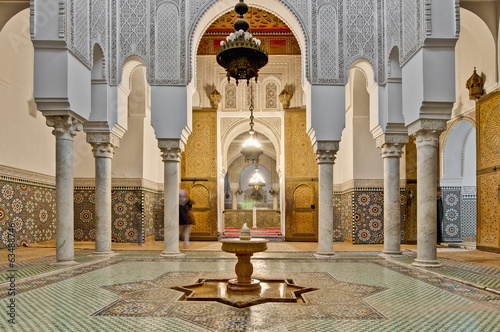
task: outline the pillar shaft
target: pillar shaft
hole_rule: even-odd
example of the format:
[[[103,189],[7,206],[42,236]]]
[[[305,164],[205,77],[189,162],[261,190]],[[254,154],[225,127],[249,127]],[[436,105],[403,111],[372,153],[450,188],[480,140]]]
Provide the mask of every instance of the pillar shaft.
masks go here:
[[[180,255],[179,246],[179,192],[180,188],[179,183],[179,175],[181,151],[179,140],[159,140],[159,146],[162,152],[162,156],[164,164],[164,250],[161,256],[175,256]]]
[[[333,248],[333,167],[335,159],[335,155],[338,150],[338,142],[317,142],[316,150],[317,158],[317,162],[319,166],[319,203],[318,209],[319,219],[318,250],[317,255],[334,255]]]
[[[273,210],[278,210],[278,193],[274,193],[276,194],[273,194]]]
[[[230,207],[234,210],[237,210],[238,206],[237,199],[237,190],[231,190],[232,198],[232,207]]]
[[[381,147],[381,154],[384,161],[384,248],[383,253],[387,255],[401,255],[400,236],[401,232],[400,227],[400,180],[400,158],[402,154],[402,150],[403,144],[385,143]],[[409,136],[405,135],[407,141]]]
[[[430,267],[437,267],[442,266],[437,259],[437,210],[436,206],[437,202],[437,186],[438,164],[437,153],[439,133],[446,129],[446,121],[420,120],[418,122],[410,126],[409,130],[415,137],[415,141],[417,152],[417,258],[413,264],[417,266]]]
[[[437,176],[437,156],[438,134],[430,132],[420,132],[416,134],[417,157],[417,254],[417,258],[415,262],[426,265],[430,264],[434,266],[438,264],[436,247],[437,243],[437,225],[436,221],[437,217],[436,200]]]
[[[69,116],[48,116],[46,121],[47,125],[55,128],[52,132],[56,138],[56,259],[58,264],[75,264],[74,259],[74,213],[73,190],[73,139],[77,132],[83,128],[81,122],[73,117]]]

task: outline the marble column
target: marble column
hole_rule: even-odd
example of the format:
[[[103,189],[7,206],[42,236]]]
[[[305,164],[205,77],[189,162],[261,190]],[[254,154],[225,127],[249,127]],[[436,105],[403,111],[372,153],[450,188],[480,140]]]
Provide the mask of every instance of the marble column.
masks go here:
[[[442,120],[419,120],[409,126],[409,133],[415,136],[415,140],[417,152],[417,257],[413,265],[424,267],[439,267],[441,265],[437,259],[437,195],[438,157],[437,153],[439,134],[446,129],[446,121]]]
[[[384,233],[384,245],[383,256],[398,256],[402,255],[400,243],[401,242],[400,197],[400,160],[404,144],[408,143],[409,139],[408,135],[394,134],[385,134],[376,140],[377,146],[381,149],[381,153],[384,163],[384,217],[383,221]]]
[[[68,265],[77,264],[74,260],[74,203],[73,172],[73,141],[77,132],[82,130],[82,123],[77,119],[70,115],[64,115],[62,116],[46,116],[46,124],[50,127],[54,127],[53,133],[56,138],[56,256],[57,264],[62,265]]]
[[[230,183],[230,187],[232,200],[232,204],[231,209],[233,210],[237,210],[238,208],[237,197],[237,193],[239,186],[239,184],[237,183]]]
[[[112,160],[114,152],[114,148],[118,147],[119,140],[114,134],[107,132],[87,132],[87,142],[91,144],[93,148],[93,152],[95,159],[95,203],[96,225],[96,233],[95,250],[94,255],[101,256],[109,256],[114,254],[111,248],[112,226],[112,200],[111,195],[112,191],[111,182]]]
[[[318,205],[319,223],[318,246],[317,257],[328,256],[334,255],[333,248],[333,168],[335,157],[339,147],[339,142],[331,141],[318,141],[316,145],[317,162],[319,166],[319,203]]]
[[[273,210],[278,210],[278,198],[279,188],[279,184],[273,184],[272,186],[273,192],[274,190],[273,197],[273,201],[272,205]]]
[[[180,189],[179,176],[181,152],[181,143],[179,139],[159,139],[159,147],[162,153],[162,157],[164,164],[164,250],[160,255],[165,257],[178,256],[182,255],[179,250],[179,191]]]

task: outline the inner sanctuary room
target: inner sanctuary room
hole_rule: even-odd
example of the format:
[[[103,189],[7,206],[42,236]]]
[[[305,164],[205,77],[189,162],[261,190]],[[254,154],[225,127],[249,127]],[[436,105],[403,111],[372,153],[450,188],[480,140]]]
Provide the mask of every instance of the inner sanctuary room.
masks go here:
[[[486,331],[500,331],[500,0],[0,0],[0,331],[284,331]]]

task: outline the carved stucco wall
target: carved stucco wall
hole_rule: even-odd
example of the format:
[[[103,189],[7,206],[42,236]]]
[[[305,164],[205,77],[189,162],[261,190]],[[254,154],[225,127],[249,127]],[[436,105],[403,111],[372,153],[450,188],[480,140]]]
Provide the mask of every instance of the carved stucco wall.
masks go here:
[[[478,102],[476,114],[477,132],[477,219],[478,226],[477,239],[477,246],[485,249],[500,250],[500,144],[500,137],[498,133],[500,132],[500,92],[496,92],[484,97]]]
[[[199,22],[204,15],[220,15],[209,10],[216,4],[220,5],[218,0],[152,0],[148,2],[139,0],[79,0],[67,0],[58,3],[58,38],[66,41],[73,52],[87,67],[91,67],[91,49],[96,42],[100,44],[106,55],[106,62],[109,66],[109,83],[116,84],[120,81],[121,67],[127,57],[134,54],[144,59],[148,68],[148,79],[153,84],[184,85],[191,80],[191,58],[195,53],[199,40],[193,40]],[[432,32],[430,0],[363,0],[312,0],[275,0],[270,3],[262,0],[247,1],[252,6],[263,7],[279,17],[286,16],[295,20],[292,30],[303,35],[302,53],[306,58],[305,76],[310,82],[318,84],[344,84],[346,70],[355,59],[363,58],[371,62],[378,76],[377,81],[384,82],[385,61],[389,49],[397,45],[400,51],[400,63],[404,64],[420,47],[425,37]],[[31,2],[32,23],[38,14],[40,18],[45,14],[42,3]],[[33,23],[30,34],[36,40],[37,32]],[[290,11],[285,15],[278,15],[281,8]],[[459,13],[457,0],[456,18],[458,22]],[[207,17],[211,22],[218,17]]]
[[[212,240],[217,238],[217,115],[215,110],[193,110],[193,130],[188,140],[181,158],[181,187],[187,189],[191,198],[194,202],[193,207],[193,213],[196,224],[192,227],[192,239],[210,239]],[[201,181],[192,181],[193,177]]]
[[[269,63],[259,71],[259,76],[258,83],[253,85],[254,106],[256,111],[264,110],[275,111],[283,108],[277,97],[285,87],[292,96],[290,103],[290,107],[300,107],[304,106],[303,100],[304,93],[301,84],[301,57],[297,55],[275,55],[269,57]],[[244,110],[248,111],[250,94],[250,89],[244,84],[235,85],[234,80],[229,84],[227,82],[226,72],[217,64],[215,56],[210,55],[206,56],[197,56],[197,88],[200,100],[198,107],[211,107],[209,96],[213,91],[215,87],[223,97],[219,105],[219,109],[223,111],[237,111]],[[276,87],[277,94],[274,99],[274,103],[270,102],[268,96],[269,88],[273,83]]]

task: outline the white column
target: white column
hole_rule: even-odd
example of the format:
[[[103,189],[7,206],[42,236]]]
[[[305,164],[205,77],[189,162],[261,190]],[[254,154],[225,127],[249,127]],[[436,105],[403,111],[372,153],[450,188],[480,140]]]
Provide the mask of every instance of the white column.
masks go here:
[[[106,256],[113,255],[111,248],[112,226],[112,201],[111,194],[112,190],[111,183],[112,160],[114,152],[114,148],[118,147],[119,139],[111,133],[105,132],[87,132],[87,142],[91,144],[93,148],[93,152],[95,159],[95,202],[96,224],[96,233],[95,250],[94,255],[101,256]]]
[[[335,159],[335,155],[338,151],[339,143],[334,141],[321,141],[316,143],[317,162],[319,166],[319,205],[318,209],[319,219],[318,250],[316,256],[330,256],[334,254],[333,249],[333,167]]]
[[[182,255],[179,250],[179,189],[180,191],[179,174],[181,153],[180,140],[178,139],[159,139],[159,147],[161,151],[164,164],[164,250],[160,255],[165,257],[178,256]]]
[[[77,131],[82,130],[82,123],[75,117],[68,115],[62,116],[47,116],[46,124],[50,127],[54,127],[53,133],[56,138],[56,254],[57,264],[64,265],[68,265],[77,264],[74,261],[74,207],[73,196],[74,192],[73,183],[73,140],[76,135]]]
[[[232,198],[232,205],[231,209],[236,210],[238,209],[237,200],[237,192],[239,185],[238,183],[230,183],[230,187]]]
[[[402,255],[400,241],[401,243],[400,197],[400,158],[402,154],[402,149],[404,144],[408,143],[409,139],[408,135],[385,134],[376,140],[378,146],[381,150],[381,154],[384,161],[384,218],[383,222],[384,232],[384,246],[383,255],[392,256],[397,256]]]
[[[275,184],[273,184],[272,187],[274,191],[273,198],[273,210],[278,210],[278,202],[279,184],[277,183]]]
[[[438,165],[437,153],[439,133],[446,129],[446,122],[442,120],[418,120],[417,122],[409,126],[409,132],[416,137],[415,141],[417,150],[417,257],[413,265],[425,267],[437,267],[442,266],[437,259],[437,213],[436,200]]]

